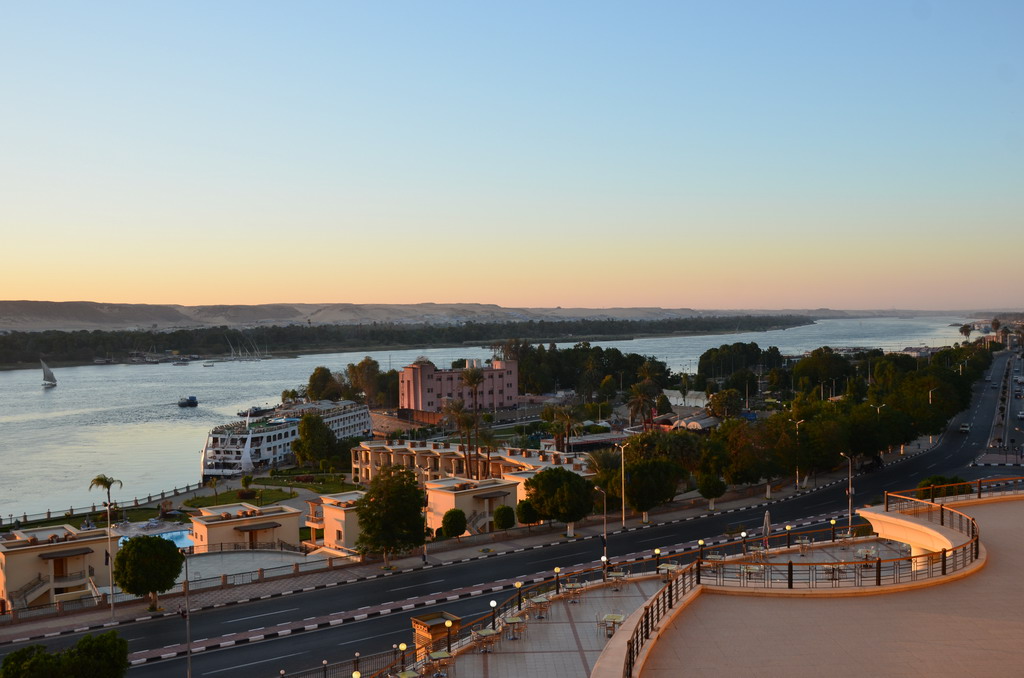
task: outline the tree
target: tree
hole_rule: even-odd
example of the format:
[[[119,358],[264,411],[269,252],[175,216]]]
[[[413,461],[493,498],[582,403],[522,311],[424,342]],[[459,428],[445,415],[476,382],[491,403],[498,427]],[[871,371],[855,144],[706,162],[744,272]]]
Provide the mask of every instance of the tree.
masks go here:
[[[486,455],[486,459],[485,470],[483,476],[486,478],[491,476],[490,470],[491,454],[499,449],[500,443],[498,438],[492,429],[486,429],[479,433],[478,442],[478,448],[482,447]]]
[[[174,586],[182,568],[184,556],[173,542],[157,536],[142,535],[128,539],[116,554],[114,562],[114,581],[124,591],[130,594],[139,596],[148,595],[150,599],[150,609],[155,610],[158,606],[158,594],[169,590]]]
[[[970,334],[973,332],[973,328],[971,324],[966,323],[959,328],[959,333],[965,337],[965,343],[969,341]]]
[[[475,367],[471,367],[463,370],[461,374],[463,385],[471,390],[473,406],[475,438],[474,442],[471,446],[471,454],[473,461],[473,466],[470,477],[478,477],[476,462],[477,448],[479,444],[478,400],[478,392],[479,386],[484,382],[484,375],[482,369]]]
[[[656,411],[658,415],[671,414],[673,411],[671,404],[667,396],[663,393],[657,396],[656,403]]]
[[[736,416],[741,412],[743,400],[741,394],[736,389],[726,389],[711,396],[705,409],[709,415],[723,419],[732,416]]]
[[[570,537],[574,535],[574,522],[583,518],[591,512],[593,507],[593,485],[591,481],[563,467],[559,466],[549,468],[526,480],[525,485],[528,497],[533,503],[541,518],[558,520],[567,524],[567,532]]]
[[[303,414],[298,426],[298,438],[292,442],[291,447],[298,463],[304,466],[311,466],[322,460],[329,460],[338,453],[338,446],[335,434],[318,414]]]
[[[494,528],[497,530],[507,530],[515,526],[515,511],[511,506],[505,505],[500,505],[495,508],[493,515]]]
[[[651,412],[655,405],[655,401],[648,389],[641,384],[635,384],[630,387],[629,396],[627,403],[629,409],[630,421],[631,425],[638,416],[640,418],[645,431],[647,430],[651,417]]]
[[[465,532],[467,528],[467,520],[464,510],[457,508],[452,508],[445,512],[442,518],[441,530],[445,538],[460,538]]]
[[[648,523],[648,513],[651,509],[674,500],[678,484],[679,467],[666,460],[643,460],[626,465],[626,475],[625,500],[633,510],[641,512],[643,523]]]
[[[355,504],[361,532],[355,545],[361,553],[379,552],[383,555],[385,568],[389,566],[389,557],[392,553],[409,550],[423,544],[425,540],[421,510],[425,503],[425,494],[418,486],[415,475],[411,470],[396,466],[383,466],[370,484],[366,494]]]
[[[319,366],[314,369],[309,378],[306,391],[307,396],[311,401],[315,401],[327,398],[335,381],[331,372],[326,366]]]
[[[518,523],[526,525],[532,525],[540,522],[541,518],[532,501],[528,499],[523,499],[518,502],[516,508],[516,516]]]
[[[709,510],[714,510],[714,501],[725,493],[727,486],[723,480],[718,476],[713,474],[702,474],[698,476],[697,488],[702,497],[709,500]]]
[[[219,502],[219,496],[218,489],[219,481],[217,477],[211,477],[206,482],[206,486],[210,487],[214,491],[215,495],[215,504]]]
[[[86,634],[74,645],[64,650],[50,654],[44,645],[30,645],[8,654],[0,665],[0,678],[52,678],[56,676],[63,678],[124,678],[129,667],[127,642],[113,630],[97,635]]]
[[[107,500],[106,504],[109,508],[112,504],[111,499],[111,488],[116,484],[119,488],[124,486],[122,482],[123,481],[101,474],[93,478],[89,486],[90,490],[95,487],[99,487],[105,489]]]

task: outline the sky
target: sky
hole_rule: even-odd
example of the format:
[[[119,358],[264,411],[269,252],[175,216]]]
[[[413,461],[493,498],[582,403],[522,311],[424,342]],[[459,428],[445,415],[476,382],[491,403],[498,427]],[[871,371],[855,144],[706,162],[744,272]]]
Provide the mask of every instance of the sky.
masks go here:
[[[188,304],[476,302],[528,307],[803,308],[1020,309],[1018,267],[1024,237],[1024,2],[895,0],[582,1],[453,2],[244,1],[100,2],[0,0],[0,299]]]

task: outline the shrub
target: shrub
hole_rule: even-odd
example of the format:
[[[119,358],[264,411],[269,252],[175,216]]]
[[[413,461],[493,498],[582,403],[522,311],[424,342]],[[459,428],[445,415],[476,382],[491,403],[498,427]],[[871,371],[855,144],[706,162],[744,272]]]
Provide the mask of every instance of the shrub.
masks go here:
[[[253,499],[257,496],[257,491],[252,489],[241,489],[237,491],[237,496],[239,500],[244,500]]]

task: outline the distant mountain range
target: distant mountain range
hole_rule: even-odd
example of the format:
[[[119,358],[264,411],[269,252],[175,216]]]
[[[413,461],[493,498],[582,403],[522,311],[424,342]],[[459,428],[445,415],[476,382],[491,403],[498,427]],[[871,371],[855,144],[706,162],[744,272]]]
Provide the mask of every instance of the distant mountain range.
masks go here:
[[[722,310],[669,309],[650,307],[594,309],[590,308],[506,308],[495,305],[470,303],[372,304],[335,303],[331,304],[276,304],[195,306],[103,303],[95,302],[0,301],[0,331],[19,331],[117,329],[167,330],[216,326],[243,327],[302,324],[323,325],[386,323],[413,324],[459,324],[467,322],[596,319],[647,320],[708,316],[753,315],[804,315],[816,318],[938,315],[947,314],[970,315],[974,312],[954,311],[877,310],[841,311],[828,309]]]

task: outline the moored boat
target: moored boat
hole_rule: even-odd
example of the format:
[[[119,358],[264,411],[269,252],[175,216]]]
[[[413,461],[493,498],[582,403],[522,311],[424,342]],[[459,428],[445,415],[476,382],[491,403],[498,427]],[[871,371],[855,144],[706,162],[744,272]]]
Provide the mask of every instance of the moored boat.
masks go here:
[[[192,395],[190,396],[184,396],[179,399],[178,404],[179,407],[196,407],[198,404],[198,400],[196,396]]]
[[[52,388],[57,386],[56,378],[51,370],[41,358],[40,360],[43,373],[43,379],[42,386],[45,388]]]

